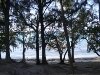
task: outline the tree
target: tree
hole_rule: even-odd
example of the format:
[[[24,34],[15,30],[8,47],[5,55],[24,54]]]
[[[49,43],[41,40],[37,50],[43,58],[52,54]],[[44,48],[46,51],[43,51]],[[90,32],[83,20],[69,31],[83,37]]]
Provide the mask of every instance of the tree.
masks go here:
[[[4,0],[6,1],[2,0],[1,1],[2,9],[4,14],[5,26],[5,34],[6,38],[5,36],[6,42],[5,41],[6,49],[6,59],[9,60],[11,59],[10,56],[9,43],[9,27],[10,23],[9,20],[9,16],[10,4],[10,0]]]
[[[1,52],[3,51],[4,47],[4,38],[3,40],[4,36],[3,38],[4,34],[4,28],[3,24],[4,24],[2,16],[0,18],[0,61],[1,59]],[[0,10],[0,15],[2,15],[2,12]],[[0,9],[1,9],[1,8],[0,7]]]
[[[23,57],[21,62],[25,63],[25,54],[26,48],[25,47],[26,43],[25,38],[25,32],[23,31],[21,32],[20,32],[22,36],[22,39],[18,38],[17,40],[22,43],[23,47],[23,49],[22,53]]]
[[[100,38],[99,40],[100,36],[100,30],[99,23],[97,22],[94,23],[91,23],[95,26],[88,27],[87,34],[88,32],[87,36],[88,37],[84,39],[86,39],[88,44],[88,49],[87,47],[88,52],[92,51],[98,55],[99,57],[100,55],[99,51],[100,53]]]
[[[38,9],[39,17],[39,22],[41,25],[41,33],[42,47],[42,64],[47,64],[46,57],[45,49],[46,45],[45,40],[45,36],[44,32],[45,30],[45,26],[43,22],[44,22],[44,17],[43,19],[44,13],[43,11],[47,11],[46,10],[50,4],[51,4],[53,0],[48,0],[50,1],[46,0],[42,1],[43,0],[39,0],[37,1],[38,5]],[[46,8],[46,9],[45,10],[45,8]]]
[[[16,21],[19,22],[18,19],[20,18],[20,21],[23,21],[23,26],[26,26],[34,30],[36,34],[36,63],[39,64],[40,64],[39,55],[39,32],[38,34],[39,30],[38,32],[39,28],[39,22],[38,24],[39,20],[38,22],[38,17],[35,17],[33,12],[32,15],[30,11],[32,11],[30,9],[34,6],[32,4],[36,5],[34,4],[36,3],[29,1],[30,2],[25,1],[21,1],[17,2],[15,0],[15,6],[12,2],[12,7],[14,8],[15,12],[17,11],[17,13],[14,14],[17,16],[17,17]],[[32,45],[31,46],[29,45],[28,45],[29,43],[27,45],[28,47],[29,46],[29,47],[33,49]],[[34,11],[36,11],[35,14],[36,15],[37,10],[36,10],[33,8]],[[31,18],[31,16],[34,16],[34,18]],[[26,12],[27,12],[27,14],[23,14]],[[34,43],[30,43],[32,44]],[[32,6],[31,7],[31,5],[32,5]],[[16,8],[16,6],[17,6],[17,7]],[[23,8],[23,6],[24,6],[24,7]],[[38,16],[38,15],[37,14],[37,16]],[[20,24],[21,23],[19,23],[19,24]],[[33,33],[34,35],[34,32]],[[23,51],[24,53],[24,50]]]
[[[98,15],[91,11],[95,11],[96,10],[92,8],[93,6],[94,5],[90,5],[90,9],[87,10],[83,9],[80,15],[80,19],[81,21],[80,22],[84,21],[82,22],[84,22],[83,25],[84,23],[84,28],[82,29],[80,33],[81,33],[82,37],[82,39],[86,39],[87,43],[87,50],[88,52],[92,51],[98,55],[99,57],[99,45],[100,47],[99,40],[99,36],[100,38],[99,33],[100,33],[99,30],[99,20],[98,22],[99,18],[100,17],[96,16]],[[86,16],[84,16],[82,18],[82,14]]]
[[[33,29],[37,33],[36,30],[38,30],[38,29],[36,29],[36,27],[34,27],[39,25],[36,25],[36,22],[34,20],[37,20],[35,18],[37,18],[35,17],[35,18],[32,18],[30,16],[34,16],[34,15],[31,15],[31,13],[30,13],[31,4],[32,4],[32,2],[31,1],[27,2],[27,1],[19,1],[19,2],[17,2],[15,1],[15,6],[14,3],[12,2],[12,6],[14,8],[14,12],[16,17],[17,16],[17,19],[14,21],[20,22],[23,21],[23,26],[26,26]],[[39,49],[38,48],[36,48],[36,54],[38,54],[39,55]],[[37,59],[36,59],[38,64],[39,63],[39,56],[38,57],[36,55]],[[36,42],[36,47],[39,47],[38,44],[37,44],[38,42]],[[24,13],[27,12],[27,14]],[[21,19],[19,20],[19,18]],[[19,25],[19,27],[21,26]],[[33,4],[35,4],[33,3]],[[16,6],[18,6],[16,7]],[[23,51],[24,52],[24,50]],[[24,7],[23,6],[24,6]],[[17,12],[16,11],[17,11]],[[16,13],[15,12],[16,12]],[[20,23],[19,23],[20,24]],[[35,24],[34,24],[35,23]],[[33,33],[34,34],[34,33]],[[37,38],[38,39],[38,38]],[[37,49],[38,49],[38,50]]]
[[[40,0],[42,1],[38,0],[38,5],[39,11],[38,9],[39,17],[39,21],[41,25],[41,34],[42,46],[42,63],[45,64],[47,63],[46,59],[45,48],[45,43],[44,34],[44,30],[43,17],[43,2],[45,1]]]
[[[39,55],[39,21],[37,19],[37,23],[36,21],[37,24],[36,29],[36,54],[37,62],[35,63],[40,64]]]
[[[58,49],[58,50],[60,57],[60,63],[63,64],[64,64],[65,58],[64,54],[65,55],[66,54],[65,49],[66,51],[67,47],[65,40],[66,40],[63,32],[60,34],[60,37],[55,37],[55,40],[56,46]]]
[[[70,48],[69,36],[67,26],[66,27],[67,24],[65,20],[64,13],[63,5],[63,1],[61,0],[60,0],[61,10],[61,17],[64,30],[64,33],[66,37],[67,47],[68,52],[69,62],[72,68],[73,68],[72,58]]]

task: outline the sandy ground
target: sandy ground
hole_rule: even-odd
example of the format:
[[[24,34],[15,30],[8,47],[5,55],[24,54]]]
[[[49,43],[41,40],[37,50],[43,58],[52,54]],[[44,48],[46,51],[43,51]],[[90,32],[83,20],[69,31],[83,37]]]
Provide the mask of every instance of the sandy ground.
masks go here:
[[[66,61],[66,64],[56,64],[58,63],[57,61],[59,60],[54,60],[54,59],[50,61],[51,60],[47,61],[50,63],[47,65],[36,65],[31,61],[26,64],[20,63],[0,63],[0,75],[96,75],[100,75],[100,58],[84,58],[80,59],[76,59],[76,63],[74,63],[74,74],[72,72],[70,67]],[[52,62],[54,63],[51,63]]]

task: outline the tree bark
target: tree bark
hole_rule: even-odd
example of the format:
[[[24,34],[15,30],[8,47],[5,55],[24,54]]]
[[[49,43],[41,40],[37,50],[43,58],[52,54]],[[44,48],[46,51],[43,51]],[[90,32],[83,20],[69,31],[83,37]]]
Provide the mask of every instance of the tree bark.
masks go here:
[[[68,51],[68,48],[65,53],[63,59],[63,63],[65,61],[65,57]]]
[[[36,63],[37,65],[40,64],[39,53],[39,31],[38,33],[39,24],[37,24],[36,31]]]
[[[74,57],[74,49],[75,45],[74,36],[73,27],[72,20],[71,21],[71,31],[72,29],[71,33],[72,31],[71,35],[72,33],[71,40],[72,38],[71,43],[72,55],[72,62],[74,63],[75,62]],[[72,16],[70,17],[72,18]]]
[[[25,33],[24,32],[22,33],[23,37],[23,52],[22,53],[23,57],[21,62],[23,62],[24,64],[25,60],[25,50],[26,52],[25,43],[25,38],[24,40],[25,36]]]
[[[22,62],[25,62],[25,50],[26,52],[25,43],[25,38],[24,40],[25,36],[25,33],[23,31],[23,49],[22,56],[23,54]]]
[[[60,53],[60,63],[63,64],[64,62],[62,58],[62,53]]]
[[[9,14],[10,4],[10,0],[6,0],[6,1],[5,5],[6,3],[4,15],[5,15],[5,26],[6,38],[6,43],[5,41],[6,49],[6,59],[8,60],[12,59],[10,58],[10,54],[9,43],[9,24],[10,26],[9,18]]]
[[[23,55],[22,62],[25,62],[25,53],[26,49],[24,47],[23,50],[23,54],[22,52]]]
[[[39,1],[39,6],[38,4],[39,10],[38,9],[39,13],[39,21],[41,25],[41,34],[42,46],[42,64],[47,64],[45,51],[45,44],[44,31],[45,30],[43,22],[43,3],[39,0],[38,3]]]
[[[74,57],[74,44],[72,40],[72,47],[71,45],[72,51],[72,62],[74,63],[75,62]]]

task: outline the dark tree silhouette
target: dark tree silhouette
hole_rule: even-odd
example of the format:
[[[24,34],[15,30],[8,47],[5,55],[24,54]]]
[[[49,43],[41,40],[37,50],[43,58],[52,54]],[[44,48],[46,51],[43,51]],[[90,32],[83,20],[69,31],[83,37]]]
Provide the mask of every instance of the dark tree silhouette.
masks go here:
[[[9,60],[11,59],[10,56],[9,43],[9,27],[10,23],[9,20],[9,16],[10,4],[10,0],[5,0],[7,1],[1,0],[2,7],[4,15],[5,25],[5,33],[6,39],[5,37],[6,42],[5,40],[6,50],[6,59]]]
[[[67,48],[68,52],[69,62],[72,68],[73,68],[72,58],[71,53],[70,44],[69,40],[69,36],[67,28],[67,24],[65,20],[64,13],[62,0],[60,0],[61,10],[61,14],[62,12],[61,16],[63,25],[64,31],[66,38],[67,44]]]
[[[47,63],[46,59],[45,48],[45,41],[44,34],[44,30],[43,17],[43,1],[38,0],[39,5],[38,3],[39,11],[38,9],[39,15],[39,21],[41,25],[41,34],[42,46],[42,63],[45,64]]]

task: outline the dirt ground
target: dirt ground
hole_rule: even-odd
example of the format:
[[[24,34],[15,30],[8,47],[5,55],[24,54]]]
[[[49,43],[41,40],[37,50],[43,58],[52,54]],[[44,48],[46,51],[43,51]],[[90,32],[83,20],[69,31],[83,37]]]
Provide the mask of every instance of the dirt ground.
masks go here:
[[[33,63],[24,64],[22,63],[0,63],[0,75],[96,75],[100,75],[100,62],[95,61],[91,62],[90,61],[88,62],[78,62],[74,63],[74,74],[73,73],[70,66],[66,63],[67,64],[55,64],[51,63],[53,64],[43,65],[36,65]]]

